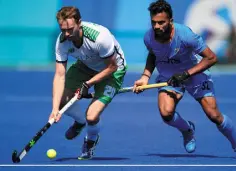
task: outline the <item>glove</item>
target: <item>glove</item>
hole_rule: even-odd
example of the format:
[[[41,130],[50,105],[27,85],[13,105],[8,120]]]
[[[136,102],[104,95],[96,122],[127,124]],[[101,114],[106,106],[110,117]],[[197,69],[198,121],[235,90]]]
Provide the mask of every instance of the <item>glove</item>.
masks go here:
[[[80,94],[81,98],[85,98],[89,96],[88,91],[90,87],[86,82],[83,82],[82,86],[80,90]]]
[[[186,71],[185,71],[182,73],[175,74],[167,81],[168,85],[175,87],[180,87],[184,82],[185,81],[190,77],[190,74]]]
[[[87,83],[83,82],[82,85],[82,87],[78,89],[77,89],[76,93],[78,93],[78,99],[83,98],[91,98],[91,94],[88,93],[88,91],[90,87]]]

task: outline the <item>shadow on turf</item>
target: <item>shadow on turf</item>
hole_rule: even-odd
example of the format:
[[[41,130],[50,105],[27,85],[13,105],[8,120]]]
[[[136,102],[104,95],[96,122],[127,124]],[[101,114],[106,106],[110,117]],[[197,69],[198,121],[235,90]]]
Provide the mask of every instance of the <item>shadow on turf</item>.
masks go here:
[[[166,158],[180,158],[184,157],[191,158],[225,158],[236,159],[236,157],[230,157],[218,156],[212,155],[196,154],[148,154],[144,156],[156,156]]]
[[[99,160],[103,161],[104,160],[108,161],[111,160],[109,161],[116,160],[129,160],[129,158],[114,157],[94,157],[91,159],[89,160],[98,160],[99,162]],[[60,162],[72,160],[78,160],[79,162],[78,157],[69,157],[67,158],[60,158],[53,161]]]

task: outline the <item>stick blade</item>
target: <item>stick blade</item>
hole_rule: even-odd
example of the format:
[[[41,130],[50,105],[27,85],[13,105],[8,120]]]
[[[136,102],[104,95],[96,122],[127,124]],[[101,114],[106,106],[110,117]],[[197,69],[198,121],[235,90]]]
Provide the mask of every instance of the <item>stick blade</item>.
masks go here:
[[[13,163],[19,163],[20,161],[20,159],[17,155],[17,151],[15,149],[12,154],[12,159]]]

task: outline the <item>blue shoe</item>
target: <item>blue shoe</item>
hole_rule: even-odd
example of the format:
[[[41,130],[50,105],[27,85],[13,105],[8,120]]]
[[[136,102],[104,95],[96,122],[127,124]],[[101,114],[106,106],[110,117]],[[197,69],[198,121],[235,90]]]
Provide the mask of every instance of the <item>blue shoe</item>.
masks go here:
[[[190,129],[186,131],[183,131],[181,132],[183,136],[185,150],[189,153],[191,153],[195,151],[196,147],[196,141],[194,136],[195,130],[195,125],[190,121],[188,121],[190,126]]]
[[[84,143],[82,149],[82,153],[80,157],[77,158],[80,160],[87,160],[92,159],[93,155],[94,157],[94,152],[95,148],[99,141],[99,136],[98,134],[97,139],[96,141],[89,140],[85,138],[84,141]]]
[[[85,123],[83,124],[79,123],[75,121],[73,125],[66,131],[65,135],[66,139],[71,140],[78,136],[86,125]]]

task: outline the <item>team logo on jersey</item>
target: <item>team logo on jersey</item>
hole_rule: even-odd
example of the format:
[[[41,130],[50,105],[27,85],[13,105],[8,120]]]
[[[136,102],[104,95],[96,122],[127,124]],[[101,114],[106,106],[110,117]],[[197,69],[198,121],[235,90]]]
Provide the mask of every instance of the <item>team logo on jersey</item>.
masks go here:
[[[69,50],[68,48],[68,53],[72,53],[76,50],[74,48],[70,48]]]

